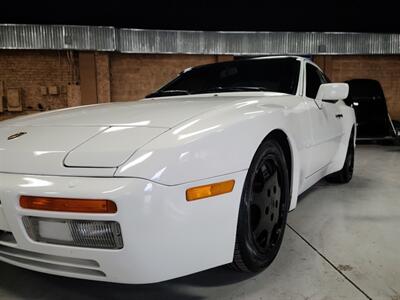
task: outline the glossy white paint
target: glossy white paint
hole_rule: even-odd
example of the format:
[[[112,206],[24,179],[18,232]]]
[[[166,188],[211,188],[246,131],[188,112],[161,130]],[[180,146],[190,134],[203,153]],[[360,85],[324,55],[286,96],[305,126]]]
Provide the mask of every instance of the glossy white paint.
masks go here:
[[[0,126],[0,172],[8,173],[66,175],[70,174],[63,164],[64,157],[73,149],[88,140],[92,137],[107,129],[107,126],[90,126],[92,127],[80,126],[73,127],[65,126]],[[112,176],[114,170],[98,169],[91,169],[90,176]],[[77,168],[72,172],[77,176],[88,175],[84,169]],[[8,140],[9,136],[19,132],[27,132],[27,134],[12,140]]]
[[[325,84],[321,84],[316,99],[327,100],[343,100],[347,98],[349,91],[349,85],[346,83],[327,83]]]
[[[92,126],[139,126],[152,127],[171,128],[177,125],[178,123],[208,111],[221,104],[216,98],[212,105],[207,102],[188,101],[184,101],[179,97],[171,97],[168,102],[163,98],[156,99],[152,100],[146,99],[142,101],[130,102],[120,102],[104,104],[98,104],[80,107],[69,108],[20,117],[2,122],[2,126],[18,127],[29,126],[37,127],[50,126],[52,127],[57,126],[83,127]]]
[[[98,277],[39,267],[4,259],[5,261],[35,270],[67,276],[117,282],[138,283],[161,281],[206,269],[232,261],[239,205],[244,179],[255,152],[263,140],[273,131],[280,131],[286,136],[291,148],[292,196],[290,210],[295,208],[298,195],[324,176],[342,168],[351,131],[355,123],[354,111],[340,100],[335,103],[322,102],[319,108],[317,100],[306,97],[305,59],[297,58],[301,63],[297,95],[291,95],[268,92],[239,92],[178,96],[143,100],[136,102],[107,104],[61,110],[2,122],[0,128],[0,229],[12,231],[17,241],[17,248],[47,254],[96,260],[107,277]],[[121,224],[125,248],[116,251],[67,247],[41,244],[29,240],[22,226],[21,219],[23,215],[88,219],[116,220]],[[59,196],[77,198],[106,198],[117,202],[119,212],[115,215],[66,214],[51,212],[36,212],[19,208],[18,199],[21,194],[41,196]],[[234,178],[236,187],[232,193],[190,203],[185,200],[186,188]],[[323,97],[344,96],[345,87],[339,84],[322,87]],[[22,131],[28,133],[16,139],[8,140],[8,136]]]
[[[315,100],[320,109],[321,108],[323,104],[323,100],[343,100],[347,98],[349,91],[349,87],[347,83],[327,83],[325,84],[321,84],[320,86]]]
[[[232,260],[238,208],[241,191],[246,171],[236,173],[200,181],[195,184],[203,185],[216,181],[222,181],[234,178],[237,183],[232,193],[200,201],[186,202],[185,191],[194,185],[189,183],[177,186],[170,187],[142,179],[132,178],[102,178],[43,176],[12,174],[0,174],[0,212],[5,212],[0,225],[0,230],[11,230],[17,240],[17,245],[0,242],[0,244],[35,252],[50,255],[96,261],[100,266],[87,266],[77,263],[57,262],[58,265],[103,271],[106,277],[82,274],[78,272],[62,271],[22,261],[18,262],[0,256],[0,260],[34,270],[59,275],[97,280],[125,283],[151,283],[185,275],[227,263]],[[83,220],[111,220],[120,222],[125,247],[120,250],[105,250],[52,245],[35,242],[28,237],[21,220],[24,215],[55,218],[73,218]],[[118,212],[112,215],[98,214],[77,214],[28,210],[20,208],[18,199],[20,194],[29,195],[43,195],[57,197],[107,198],[113,200],[118,205]],[[37,261],[54,263],[54,260],[43,258],[32,258]],[[22,257],[31,259],[30,255],[22,255]]]
[[[68,167],[115,168],[122,164],[138,149],[167,130],[163,128],[159,128],[116,126],[112,126],[101,132],[75,148],[68,153],[64,161],[64,165]]]

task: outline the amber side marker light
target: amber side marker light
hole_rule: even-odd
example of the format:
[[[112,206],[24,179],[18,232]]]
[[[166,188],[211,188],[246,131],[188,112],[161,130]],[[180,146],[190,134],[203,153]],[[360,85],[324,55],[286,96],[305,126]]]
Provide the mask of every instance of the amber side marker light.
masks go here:
[[[186,197],[187,201],[192,201],[206,198],[223,194],[228,193],[229,193],[233,190],[235,182],[235,180],[230,180],[228,181],[227,181],[200,186],[191,188],[186,191]]]
[[[24,196],[20,196],[20,205],[22,208],[40,210],[66,212],[91,213],[117,213],[117,206],[113,201],[100,199],[95,199],[91,200],[87,199],[80,199],[60,198],[46,197]]]

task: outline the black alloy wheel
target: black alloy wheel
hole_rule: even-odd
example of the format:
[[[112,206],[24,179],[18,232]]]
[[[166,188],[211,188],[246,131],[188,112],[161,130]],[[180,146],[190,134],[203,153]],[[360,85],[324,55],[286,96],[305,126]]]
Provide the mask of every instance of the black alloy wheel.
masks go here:
[[[290,187],[288,169],[285,157],[281,147],[277,141],[273,140],[268,140],[260,146],[253,160],[247,175],[241,201],[239,216],[234,260],[232,264],[234,268],[244,271],[257,272],[262,270],[272,263],[280,248],[285,230],[290,198]]]

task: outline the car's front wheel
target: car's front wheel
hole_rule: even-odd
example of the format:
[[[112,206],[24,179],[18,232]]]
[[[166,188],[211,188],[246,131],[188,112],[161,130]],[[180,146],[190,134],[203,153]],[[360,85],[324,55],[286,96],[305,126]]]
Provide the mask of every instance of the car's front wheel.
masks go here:
[[[277,141],[271,139],[264,142],[257,151],[250,167],[246,178],[240,206],[237,232],[234,259],[232,265],[234,268],[242,271],[257,272],[262,270],[272,263],[280,248],[285,230],[290,198],[290,185],[288,168],[284,153],[281,147]]]

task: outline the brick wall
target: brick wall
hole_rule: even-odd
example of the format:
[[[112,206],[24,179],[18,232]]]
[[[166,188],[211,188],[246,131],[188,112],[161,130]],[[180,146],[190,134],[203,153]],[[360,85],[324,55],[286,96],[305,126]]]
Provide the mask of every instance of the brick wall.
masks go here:
[[[69,62],[66,51],[29,51],[23,50],[19,51],[13,50],[0,50],[0,81],[4,81],[4,88],[22,88],[22,98],[24,109],[37,109],[40,102],[46,108],[53,109],[66,107],[67,103],[67,85],[74,80],[74,70]],[[48,95],[42,96],[40,86],[50,87],[48,86],[57,86],[59,89],[59,95]],[[74,62],[76,65],[75,57],[73,57]]]
[[[55,51],[40,51],[0,50],[0,79],[4,84],[4,88],[21,88],[24,110],[37,110],[39,102],[46,109],[55,109],[79,105],[85,102],[81,97],[81,87],[78,83],[85,78],[80,78],[79,59],[79,52]],[[97,93],[97,102],[101,103],[113,101],[139,100],[175,77],[184,69],[193,66],[221,61],[232,60],[233,56],[173,55],[148,55],[98,52],[93,54],[95,62],[93,71],[95,75],[94,79]],[[41,87],[57,86],[60,91],[59,95],[42,95]]]
[[[70,83],[79,83],[79,64],[77,52],[68,52],[73,55],[68,56],[66,51],[34,51],[0,50],[0,79],[4,84],[4,88],[21,88],[24,109],[37,109],[39,103],[50,109],[62,108],[68,106],[68,99],[71,106],[80,104],[80,87]],[[99,102],[138,100],[160,87],[175,77],[179,72],[188,67],[227,60],[233,60],[233,56],[197,55],[154,55],[107,53],[95,53],[98,103]],[[319,64],[333,81],[343,81],[355,78],[366,78],[375,79],[381,82],[386,96],[389,111],[393,119],[400,119],[400,56],[317,56],[313,59]],[[41,95],[41,86],[58,86],[60,90],[60,95]],[[69,99],[66,91],[72,91],[70,96],[75,99]]]
[[[154,91],[177,76],[180,72],[188,67],[217,62],[217,61],[232,60],[233,56],[197,55],[152,55],[130,54],[111,54],[110,59],[111,81],[111,97],[112,101],[122,101],[137,100]]]
[[[379,80],[383,88],[387,102],[389,112],[392,118],[395,119],[400,120],[400,56],[385,56],[316,56],[314,60],[326,73],[332,81],[342,82],[351,79],[362,78]]]
[[[111,98],[110,72],[110,68],[109,55],[108,53],[100,53],[100,52],[95,55],[96,68],[97,88],[98,103],[105,103],[110,102]]]

